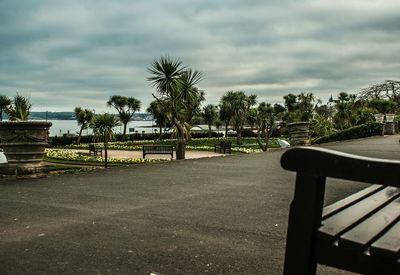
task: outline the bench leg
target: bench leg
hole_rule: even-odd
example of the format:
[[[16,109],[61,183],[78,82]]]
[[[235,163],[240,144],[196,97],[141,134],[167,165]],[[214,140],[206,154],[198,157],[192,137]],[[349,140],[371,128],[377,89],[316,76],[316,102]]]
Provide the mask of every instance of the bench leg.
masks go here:
[[[325,187],[325,177],[321,177],[303,174],[298,172],[296,176],[295,196],[290,206],[290,210],[288,228],[287,234],[284,270],[284,275],[306,275],[315,274],[317,265],[314,245],[316,229],[320,226],[323,206],[323,202]]]

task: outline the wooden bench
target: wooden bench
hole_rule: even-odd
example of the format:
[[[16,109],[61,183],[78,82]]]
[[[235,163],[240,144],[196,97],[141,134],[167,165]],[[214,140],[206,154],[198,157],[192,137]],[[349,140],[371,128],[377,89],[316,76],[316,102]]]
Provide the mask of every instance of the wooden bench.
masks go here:
[[[215,144],[214,149],[215,154],[218,150],[219,153],[231,153],[231,148],[232,142],[230,141],[220,141],[219,143]]]
[[[317,263],[363,274],[400,274],[400,161],[384,160],[357,156],[320,148],[304,148],[300,147],[286,151],[281,158],[281,164],[283,168],[296,172],[295,195],[290,207],[289,221],[287,235],[284,274],[315,274]],[[338,202],[323,208],[326,177],[369,183],[371,186]]]
[[[102,148],[98,147],[97,146],[93,144],[89,144],[89,155],[97,156],[97,155],[99,152],[102,157]]]
[[[171,159],[173,159],[174,146],[172,145],[143,145],[142,152],[143,150],[143,157],[144,159],[147,154],[167,154],[171,155]]]

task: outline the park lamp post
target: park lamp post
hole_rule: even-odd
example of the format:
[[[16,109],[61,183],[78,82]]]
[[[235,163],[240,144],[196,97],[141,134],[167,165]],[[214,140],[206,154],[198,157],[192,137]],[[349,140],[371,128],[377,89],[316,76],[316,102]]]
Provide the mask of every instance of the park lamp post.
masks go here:
[[[382,123],[382,134],[380,135],[384,136],[384,115],[382,114],[374,114],[374,115],[376,122],[380,123],[381,125]]]

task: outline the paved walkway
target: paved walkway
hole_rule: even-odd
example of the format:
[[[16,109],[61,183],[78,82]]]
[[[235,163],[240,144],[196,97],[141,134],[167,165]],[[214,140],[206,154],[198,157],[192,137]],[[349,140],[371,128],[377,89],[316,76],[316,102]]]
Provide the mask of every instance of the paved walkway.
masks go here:
[[[282,269],[289,204],[293,195],[294,174],[280,169],[279,160],[283,150],[273,152],[140,165],[128,168],[115,168],[76,174],[57,176],[35,180],[12,181],[0,186],[0,274],[149,274],[154,271],[163,274],[281,274]],[[332,144],[327,147],[350,152],[359,152],[365,155],[400,159],[399,136],[391,137],[382,137]],[[364,187],[360,184],[327,184],[328,202],[334,201]],[[343,274],[328,268],[320,268],[321,274]]]

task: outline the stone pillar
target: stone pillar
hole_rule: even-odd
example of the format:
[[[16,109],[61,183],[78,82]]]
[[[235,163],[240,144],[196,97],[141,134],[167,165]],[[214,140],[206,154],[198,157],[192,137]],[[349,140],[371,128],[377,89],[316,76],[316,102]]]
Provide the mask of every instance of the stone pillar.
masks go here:
[[[297,123],[292,123],[288,124],[288,126],[290,137],[290,142],[291,146],[303,146],[310,145],[309,131],[309,127],[310,123],[308,122],[295,122]]]
[[[384,134],[387,135],[394,135],[395,133],[395,123],[393,122],[386,122],[384,126]]]

